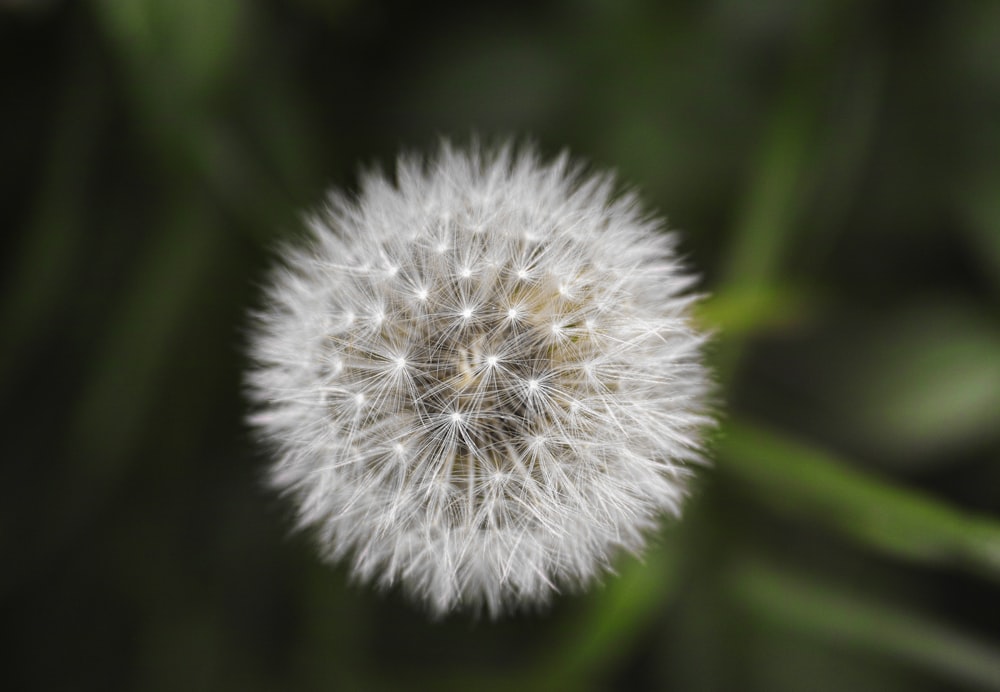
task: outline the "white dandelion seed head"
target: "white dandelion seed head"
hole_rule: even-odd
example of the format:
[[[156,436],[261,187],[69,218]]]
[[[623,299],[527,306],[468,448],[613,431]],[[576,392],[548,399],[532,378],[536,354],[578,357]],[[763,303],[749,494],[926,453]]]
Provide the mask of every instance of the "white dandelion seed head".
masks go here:
[[[256,319],[248,384],[257,410],[251,421],[278,452],[270,480],[294,498],[301,526],[314,529],[327,559],[349,560],[356,577],[384,586],[399,585],[439,615],[460,607],[485,608],[492,616],[522,605],[544,603],[557,589],[579,587],[607,569],[618,551],[638,551],[662,514],[679,514],[692,463],[699,462],[708,378],[699,353],[704,340],[689,318],[691,279],[673,255],[674,238],[641,211],[634,196],[615,197],[611,176],[586,176],[564,156],[544,163],[531,148],[457,149],[445,143],[431,159],[401,158],[394,181],[374,173],[364,179],[356,199],[333,193],[325,207],[309,219],[310,244],[286,250]]]

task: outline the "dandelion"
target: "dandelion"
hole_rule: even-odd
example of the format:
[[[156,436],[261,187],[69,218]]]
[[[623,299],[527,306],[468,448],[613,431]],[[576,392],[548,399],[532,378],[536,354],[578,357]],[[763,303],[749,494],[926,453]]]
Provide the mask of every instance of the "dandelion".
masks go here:
[[[588,176],[565,155],[546,163],[530,148],[456,149],[445,143],[432,159],[401,158],[393,181],[378,173],[367,174],[355,199],[333,192],[324,208],[309,219],[309,245],[287,248],[256,320],[248,380],[255,409],[251,422],[278,453],[269,478],[295,501],[299,525],[316,533],[324,558],[349,561],[359,580],[401,587],[439,616],[459,607],[484,608],[493,616],[516,607],[544,603],[559,589],[580,587],[610,568],[616,553],[640,551],[662,514],[678,515],[709,418],[704,405],[708,377],[699,357],[704,338],[691,326],[692,278],[674,257],[674,237],[641,211],[633,195],[616,197],[611,175]]]

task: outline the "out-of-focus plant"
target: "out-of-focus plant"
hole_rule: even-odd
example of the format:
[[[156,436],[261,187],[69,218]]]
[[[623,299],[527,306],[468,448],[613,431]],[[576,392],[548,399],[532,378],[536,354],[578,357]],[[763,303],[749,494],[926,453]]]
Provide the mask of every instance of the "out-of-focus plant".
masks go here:
[[[2,211],[0,349],[6,481],[0,519],[5,561],[0,590],[14,640],[1,654],[11,688],[271,690],[417,686],[462,689],[638,688],[799,690],[1000,688],[997,351],[1000,286],[1000,37],[996,3],[765,3],[553,2],[488,8],[455,2],[436,10],[375,2],[56,1],[0,5]],[[531,132],[546,155],[564,146],[635,183],[684,235],[680,251],[705,273],[697,320],[717,335],[710,352],[726,414],[682,522],[664,528],[641,560],[625,558],[594,591],[557,598],[547,614],[473,625],[461,618],[430,624],[396,599],[349,585],[347,573],[316,566],[309,542],[282,538],[283,514],[259,486],[265,467],[242,426],[242,328],[274,239],[294,234],[298,210],[316,202],[329,184],[353,188],[356,161],[389,160],[400,146],[425,148],[441,134],[466,135]]]

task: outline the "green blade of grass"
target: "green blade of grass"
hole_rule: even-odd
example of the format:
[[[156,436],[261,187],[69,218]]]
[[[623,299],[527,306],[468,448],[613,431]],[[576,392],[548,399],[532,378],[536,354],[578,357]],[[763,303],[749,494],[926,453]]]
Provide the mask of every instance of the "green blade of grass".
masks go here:
[[[903,558],[926,563],[962,565],[1000,581],[1000,521],[961,512],[945,503],[915,491],[898,487],[853,469],[830,455],[756,427],[736,422],[727,426],[719,444],[719,470],[750,486],[768,505],[820,522],[864,544]]]
[[[696,320],[704,329],[721,331],[722,338],[729,341],[742,338],[759,331],[793,325],[801,322],[809,316],[808,306],[816,303],[815,298],[798,287],[770,284],[746,290],[724,289],[698,304],[695,309]]]
[[[734,567],[728,582],[735,600],[759,620],[800,632],[805,635],[841,643],[846,646],[898,659],[935,672],[952,679],[987,689],[1000,689],[1000,648],[910,611],[862,597],[760,564],[747,563]]]
[[[558,652],[546,665],[542,673],[533,677],[544,681],[542,689],[550,689],[574,681],[573,687],[586,688],[588,683],[595,684],[629,653],[636,640],[663,610],[675,591],[678,579],[676,561],[670,548],[659,544],[646,555],[642,561],[630,560],[623,564],[620,572],[609,579],[574,625],[573,629],[562,638],[563,643]]]
[[[129,287],[114,312],[87,385],[79,397],[70,446],[81,459],[80,465],[96,483],[113,483],[124,469],[139,440],[149,412],[157,399],[157,386],[172,349],[173,341],[206,291],[207,281],[224,248],[213,211],[197,204],[180,200],[170,216],[150,240],[145,256],[137,261]]]
[[[72,280],[77,274],[80,248],[84,241],[90,177],[89,172],[94,163],[99,139],[97,135],[104,106],[104,85],[98,77],[92,48],[83,41],[75,50],[78,54],[59,102],[58,112],[52,128],[43,174],[38,186],[31,216],[26,226],[9,281],[10,291],[0,297],[0,322],[5,326],[0,332],[0,379],[12,374],[13,368],[51,325],[51,319]]]

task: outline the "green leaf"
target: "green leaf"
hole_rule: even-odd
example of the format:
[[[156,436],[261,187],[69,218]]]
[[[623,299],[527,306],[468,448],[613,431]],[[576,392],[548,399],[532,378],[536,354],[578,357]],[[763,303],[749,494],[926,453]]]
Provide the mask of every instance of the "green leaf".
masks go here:
[[[995,291],[1000,295],[1000,173],[993,171],[962,186],[957,192],[966,222],[963,229],[974,252],[974,257],[981,265],[985,275],[992,280]]]
[[[100,482],[112,482],[122,470],[139,439],[149,411],[157,400],[157,387],[180,327],[193,315],[209,287],[207,282],[224,248],[214,212],[189,200],[182,200],[151,237],[145,255],[136,262],[128,289],[114,308],[108,331],[103,337],[99,356],[92,365],[89,382],[80,395],[73,427],[71,448],[85,460],[86,472]]]
[[[910,466],[936,459],[947,460],[948,455],[996,438],[1000,431],[1000,330],[991,315],[983,314],[956,300],[933,302],[923,301],[914,308],[883,318],[871,337],[863,339],[858,348],[850,348],[829,393],[841,392],[837,416],[881,458]]]
[[[73,279],[78,273],[81,248],[86,238],[85,231],[90,177],[87,172],[94,166],[99,139],[96,135],[103,109],[104,88],[92,50],[86,46],[75,51],[73,68],[64,93],[60,97],[45,157],[44,171],[17,254],[9,282],[10,290],[0,297],[0,322],[4,327],[0,332],[0,378],[9,375],[12,368],[51,324],[52,315],[59,307]]]
[[[765,504],[822,523],[864,544],[903,558],[933,564],[959,564],[981,572],[993,579],[1000,580],[1000,521],[968,514],[921,493],[898,487],[853,469],[830,455],[756,427],[736,422],[727,425],[719,443],[719,470],[748,485]]]
[[[986,689],[1000,689],[1000,647],[984,642],[920,615],[797,576],[793,576],[761,564],[745,563],[733,568],[729,581],[731,592],[738,602],[760,620],[797,631],[806,635],[902,660],[962,682],[976,685]]]
[[[747,290],[725,289],[698,304],[695,309],[695,317],[704,329],[719,329],[725,339],[739,338],[754,333],[797,323],[804,319],[807,314],[807,306],[813,301],[802,291],[790,286],[762,285]]]
[[[588,681],[593,684],[628,655],[636,640],[662,610],[675,591],[678,583],[675,557],[667,546],[659,545],[649,551],[642,561],[632,559],[625,562],[619,574],[610,577],[589,606],[562,639],[562,645],[555,657],[546,664],[540,678],[546,681],[541,687],[550,689],[574,681],[585,687]]]
[[[791,89],[771,119],[771,127],[765,136],[758,163],[753,168],[753,177],[741,209],[730,250],[729,271],[730,281],[739,286],[756,286],[773,279],[802,202],[804,177],[807,164],[814,116],[810,100],[796,97],[795,89]]]
[[[221,86],[230,74],[241,49],[240,37],[244,30],[246,6],[235,0],[214,0],[208,3],[197,0],[100,0],[96,5],[98,18],[131,69],[136,70],[137,88],[151,90],[165,85],[154,83],[142,85],[144,76],[170,80],[170,98],[207,97]]]

